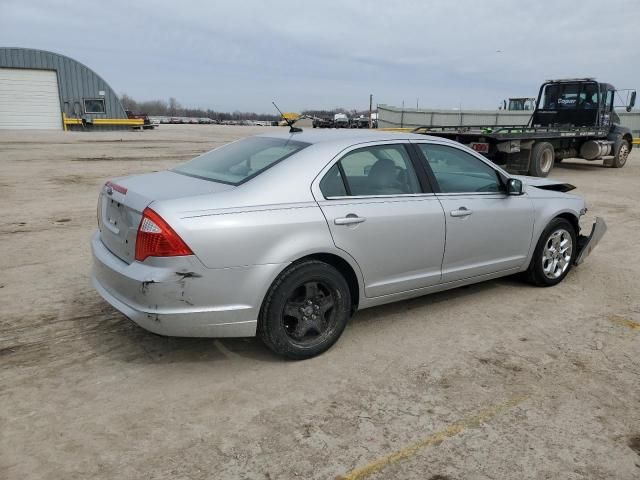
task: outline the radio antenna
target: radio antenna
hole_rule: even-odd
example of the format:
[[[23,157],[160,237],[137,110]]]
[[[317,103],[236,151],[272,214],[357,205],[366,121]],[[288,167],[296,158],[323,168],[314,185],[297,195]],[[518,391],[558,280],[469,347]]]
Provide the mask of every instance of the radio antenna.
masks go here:
[[[287,124],[290,128],[289,133],[298,133],[304,131],[300,128],[294,126],[294,121],[291,120],[285,117],[285,116],[278,107],[273,100],[272,103],[276,109],[280,114],[282,118]]]

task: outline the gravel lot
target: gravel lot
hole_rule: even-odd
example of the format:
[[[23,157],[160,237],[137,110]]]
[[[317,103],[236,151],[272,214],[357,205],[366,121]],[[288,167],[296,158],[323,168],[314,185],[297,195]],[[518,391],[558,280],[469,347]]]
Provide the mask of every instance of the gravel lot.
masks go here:
[[[610,229],[593,255],[558,287],[540,290],[509,278],[358,312],[336,346],[317,359],[290,363],[274,357],[255,339],[220,340],[164,338],[143,331],[101,300],[89,285],[90,254],[89,239],[96,225],[96,200],[100,185],[113,176],[164,169],[227,141],[269,128],[166,125],[155,131],[98,133],[0,132],[0,433],[0,478],[7,479],[293,479],[553,479],[640,479],[640,192],[640,151],[635,150],[625,169],[617,170],[575,160],[564,161],[551,175],[577,185],[593,213],[605,217]]]

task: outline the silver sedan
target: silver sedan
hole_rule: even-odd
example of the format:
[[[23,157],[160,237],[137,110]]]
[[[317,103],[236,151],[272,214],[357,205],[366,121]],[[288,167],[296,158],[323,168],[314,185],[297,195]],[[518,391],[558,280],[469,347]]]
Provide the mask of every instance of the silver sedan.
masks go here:
[[[420,135],[363,131],[276,133],[246,138],[211,151],[171,170],[113,179],[105,184],[98,201],[98,230],[92,238],[94,286],[106,301],[143,328],[161,335],[203,337],[259,336],[270,349],[289,358],[307,358],[325,351],[338,339],[352,314],[357,310],[521,272],[535,285],[550,286],[558,283],[591,252],[606,230],[605,222],[597,218],[587,235],[580,235],[580,219],[587,210],[583,198],[567,193],[573,186],[546,179],[513,176],[466,147],[452,141]]]

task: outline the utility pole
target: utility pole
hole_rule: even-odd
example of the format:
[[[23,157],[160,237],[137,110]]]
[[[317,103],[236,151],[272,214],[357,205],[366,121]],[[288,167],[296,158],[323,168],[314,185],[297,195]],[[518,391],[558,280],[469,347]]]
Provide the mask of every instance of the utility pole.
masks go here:
[[[371,93],[370,96],[369,101],[370,99],[369,106],[369,129],[371,129],[373,124],[372,119],[372,100],[373,96]]]

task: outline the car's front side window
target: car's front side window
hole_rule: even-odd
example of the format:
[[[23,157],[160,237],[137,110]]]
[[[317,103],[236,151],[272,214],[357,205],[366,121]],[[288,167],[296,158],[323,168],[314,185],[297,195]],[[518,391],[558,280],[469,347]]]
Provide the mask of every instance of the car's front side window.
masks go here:
[[[325,197],[338,196],[334,193],[345,190],[347,195],[356,196],[396,195],[421,193],[420,187],[417,176],[406,148],[402,145],[378,145],[354,150],[346,154],[338,163],[334,165],[321,181],[320,188]]]
[[[456,193],[501,192],[503,189],[496,171],[488,165],[472,155],[457,148],[444,145],[422,143],[418,145],[428,163],[427,168],[431,169],[442,193]]]

